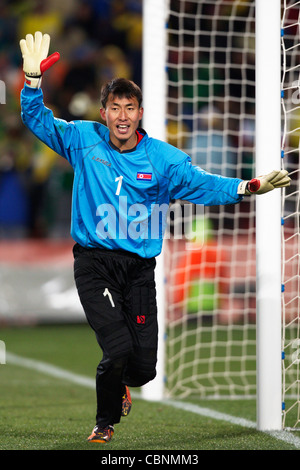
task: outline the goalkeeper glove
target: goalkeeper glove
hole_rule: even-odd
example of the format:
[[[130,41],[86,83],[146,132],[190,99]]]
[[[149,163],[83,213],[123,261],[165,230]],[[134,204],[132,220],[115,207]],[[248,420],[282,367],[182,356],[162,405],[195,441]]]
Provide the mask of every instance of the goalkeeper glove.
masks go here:
[[[36,32],[34,37],[30,34],[26,34],[26,39],[22,39],[20,42],[20,46],[23,59],[23,70],[25,74],[25,83],[32,88],[39,88],[41,83],[41,78],[44,72],[56,62],[59,60],[60,56],[58,52],[56,52],[48,57],[47,58],[50,44],[50,37],[47,33],[43,35],[40,31]]]
[[[249,181],[244,181],[239,184],[238,189],[238,194],[245,195],[257,194],[257,195],[266,193],[276,188],[281,188],[286,187],[290,185],[291,178],[288,176],[288,172],[285,170],[275,170],[270,173],[253,179]]]

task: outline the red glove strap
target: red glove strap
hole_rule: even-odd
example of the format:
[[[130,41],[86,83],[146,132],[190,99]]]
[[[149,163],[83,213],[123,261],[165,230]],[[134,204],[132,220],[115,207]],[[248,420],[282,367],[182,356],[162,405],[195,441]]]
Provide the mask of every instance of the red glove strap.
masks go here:
[[[60,56],[61,55],[57,52],[54,53],[42,61],[40,65],[40,69],[42,74],[47,70],[54,64],[59,60]]]
[[[249,180],[248,187],[249,191],[254,193],[258,191],[260,187],[260,180],[255,178],[250,181]]]

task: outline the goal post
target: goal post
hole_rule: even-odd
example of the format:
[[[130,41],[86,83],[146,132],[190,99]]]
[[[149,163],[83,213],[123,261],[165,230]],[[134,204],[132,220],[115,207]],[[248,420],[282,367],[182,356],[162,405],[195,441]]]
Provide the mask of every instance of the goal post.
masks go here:
[[[168,9],[168,0],[143,0],[143,50],[142,73],[143,103],[144,108],[143,125],[151,137],[166,141],[166,89],[167,85],[166,78],[166,24]],[[162,399],[164,395],[165,355],[164,333],[165,309],[165,285],[163,253],[157,257],[156,262],[155,276],[157,295],[158,323],[159,332],[158,339],[158,351],[157,374],[155,379],[141,389],[144,398],[155,401]]]
[[[256,279],[257,369],[257,426],[259,430],[278,430],[282,429],[281,366],[281,196],[280,191],[274,191],[266,195],[256,197]],[[256,0],[256,174],[261,175],[281,167],[281,47],[280,41],[281,21],[281,0]]]

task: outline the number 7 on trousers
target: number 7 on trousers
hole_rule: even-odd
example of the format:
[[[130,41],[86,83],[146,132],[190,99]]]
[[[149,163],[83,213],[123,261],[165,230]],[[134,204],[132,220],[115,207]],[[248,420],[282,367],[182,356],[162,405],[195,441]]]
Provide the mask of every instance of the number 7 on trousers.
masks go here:
[[[105,288],[103,295],[104,296],[108,296],[109,299],[112,306],[113,307],[115,307],[115,305],[111,294],[109,290],[107,289],[109,288]]]

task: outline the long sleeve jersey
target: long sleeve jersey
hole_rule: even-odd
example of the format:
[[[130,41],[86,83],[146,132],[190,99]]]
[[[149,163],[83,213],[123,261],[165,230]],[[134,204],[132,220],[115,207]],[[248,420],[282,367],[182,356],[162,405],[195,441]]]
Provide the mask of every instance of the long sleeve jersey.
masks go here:
[[[44,105],[42,89],[34,89],[24,85],[21,95],[21,114],[23,122],[39,139],[69,162],[73,168],[74,174],[71,215],[71,236],[80,245],[87,248],[98,248],[129,251],[145,258],[156,257],[161,251],[166,223],[167,209],[171,200],[179,199],[202,205],[221,205],[239,203],[243,197],[237,194],[237,189],[241,179],[229,178],[211,174],[192,164],[191,159],[186,153],[165,142],[149,137],[143,129],[138,130],[139,138],[136,147],[128,151],[121,152],[110,141],[109,128],[98,122],[79,120],[68,122],[54,117],[53,112]]]

